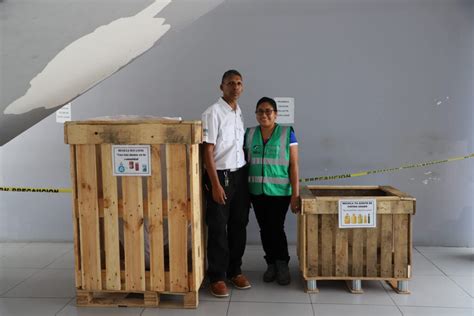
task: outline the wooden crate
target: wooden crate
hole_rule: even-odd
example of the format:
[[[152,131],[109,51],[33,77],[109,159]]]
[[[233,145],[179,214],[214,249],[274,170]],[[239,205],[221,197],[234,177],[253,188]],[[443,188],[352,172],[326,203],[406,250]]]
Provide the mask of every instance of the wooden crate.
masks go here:
[[[158,306],[162,295],[176,295],[185,298],[176,306],[194,309],[198,304],[198,292],[204,276],[205,263],[204,226],[202,207],[200,142],[202,132],[201,121],[137,120],[69,122],[65,123],[65,142],[70,145],[71,175],[73,186],[73,219],[75,262],[75,277],[78,305],[131,306]],[[112,144],[146,144],[151,146],[151,176],[112,176]],[[149,270],[145,266],[145,238],[147,227],[150,250]],[[123,234],[122,243],[119,237],[121,230]]]
[[[307,292],[317,292],[316,280],[346,280],[350,290],[354,293],[362,293],[360,285],[361,280],[385,280],[400,293],[408,293],[407,281],[411,276],[412,254],[412,216],[415,212],[416,199],[390,186],[302,186],[301,195],[302,210],[298,217],[298,248],[299,266],[303,277],[307,282]],[[377,206],[376,228],[339,228],[338,219],[338,203],[339,199],[375,199]]]

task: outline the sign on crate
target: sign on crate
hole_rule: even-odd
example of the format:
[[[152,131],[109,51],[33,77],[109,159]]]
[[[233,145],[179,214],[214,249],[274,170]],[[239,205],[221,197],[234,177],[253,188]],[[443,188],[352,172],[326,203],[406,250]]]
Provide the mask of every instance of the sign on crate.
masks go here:
[[[349,200],[343,199],[339,201],[339,228],[376,228],[376,200],[372,199],[361,199]]]
[[[151,176],[150,145],[112,145],[113,176]]]

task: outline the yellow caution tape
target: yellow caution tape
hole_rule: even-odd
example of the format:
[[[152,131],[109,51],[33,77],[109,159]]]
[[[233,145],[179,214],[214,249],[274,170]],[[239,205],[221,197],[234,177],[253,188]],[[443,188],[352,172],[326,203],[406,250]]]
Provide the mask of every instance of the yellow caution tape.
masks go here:
[[[65,188],[36,188],[16,187],[0,187],[0,193],[1,191],[8,192],[23,192],[42,193],[71,193],[73,189]]]
[[[351,178],[369,175],[373,174],[384,173],[408,169],[428,166],[438,164],[474,158],[474,152],[472,154],[440,160],[429,161],[415,164],[411,164],[398,167],[375,170],[363,171],[355,173],[351,173],[329,176],[321,176],[309,178],[303,178],[298,181],[305,182],[320,181],[340,179]],[[67,188],[37,188],[15,187],[0,187],[0,192],[19,192],[42,193],[71,193],[73,189]]]
[[[406,169],[422,167],[438,164],[456,161],[472,158],[474,158],[474,153],[464,156],[455,157],[441,160],[437,160],[419,163],[415,164],[411,164],[393,168],[389,168],[376,170],[363,171],[355,173],[350,173],[331,176],[322,176],[310,178],[306,178],[300,179],[300,183],[301,182],[322,181],[327,180],[341,179],[357,177],[373,174],[391,172]]]

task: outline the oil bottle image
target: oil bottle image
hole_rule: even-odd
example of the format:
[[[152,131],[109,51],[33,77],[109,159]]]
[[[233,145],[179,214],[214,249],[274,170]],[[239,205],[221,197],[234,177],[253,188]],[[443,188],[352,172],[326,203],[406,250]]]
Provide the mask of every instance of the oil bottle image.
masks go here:
[[[367,224],[367,215],[364,215],[363,220],[364,223]]]
[[[363,219],[361,214],[359,214],[358,217],[358,224],[362,224],[363,223]]]
[[[368,215],[368,223],[370,224],[371,223],[370,212]]]
[[[350,224],[350,216],[347,212],[344,218],[344,224]]]
[[[356,224],[357,222],[357,218],[355,214],[352,214],[351,220],[351,224]]]

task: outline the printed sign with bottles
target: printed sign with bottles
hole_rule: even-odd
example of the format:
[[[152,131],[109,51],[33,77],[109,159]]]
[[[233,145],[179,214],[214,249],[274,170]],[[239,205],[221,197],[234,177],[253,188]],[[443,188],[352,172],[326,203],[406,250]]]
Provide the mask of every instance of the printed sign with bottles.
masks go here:
[[[376,228],[376,200],[372,199],[363,199],[349,200],[345,199],[343,200],[339,200],[339,228]]]
[[[151,163],[150,158],[150,145],[112,145],[113,176],[151,176],[151,171],[150,167]]]

